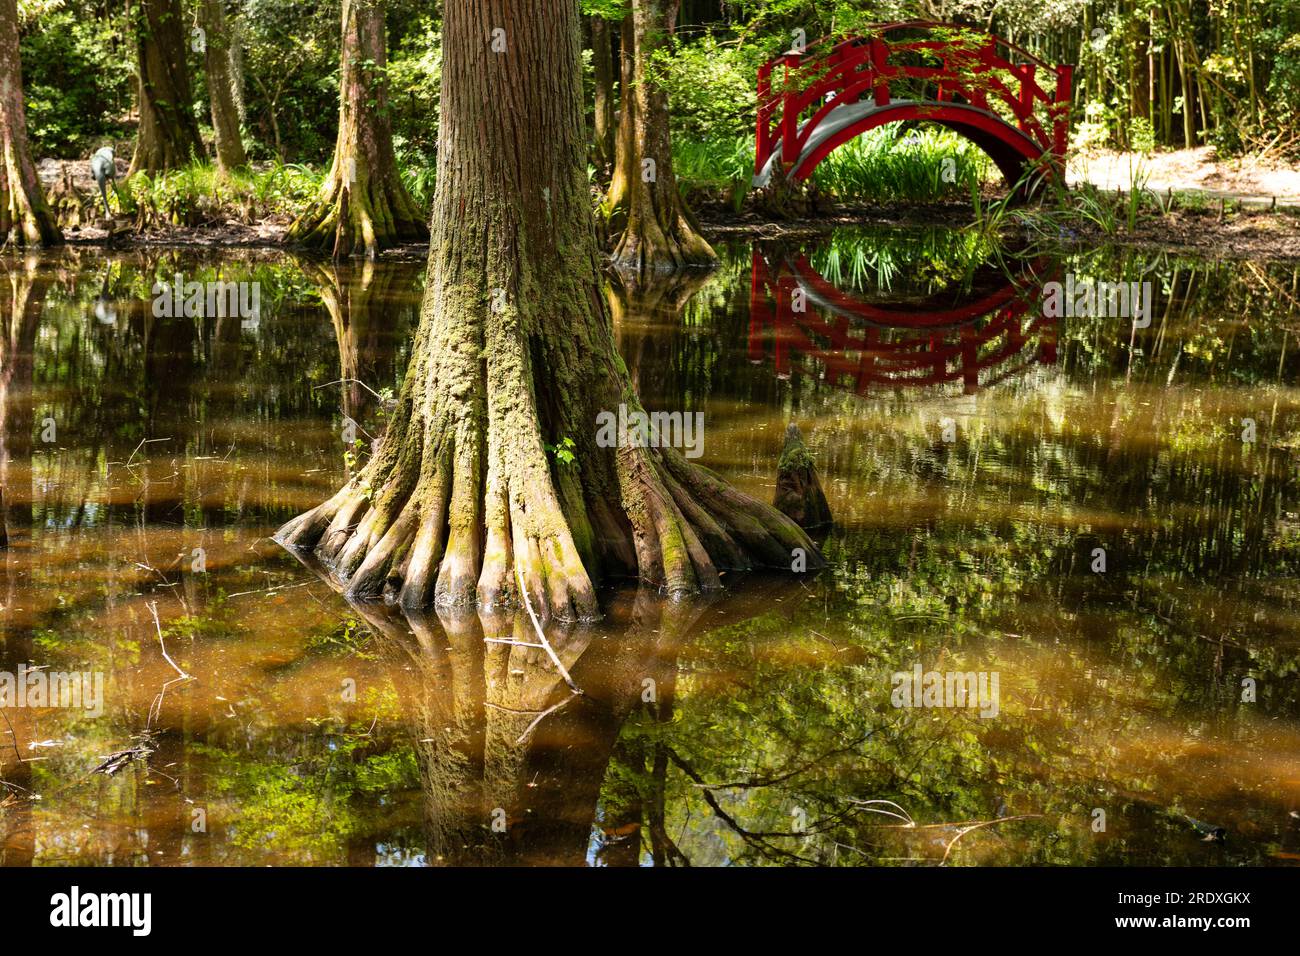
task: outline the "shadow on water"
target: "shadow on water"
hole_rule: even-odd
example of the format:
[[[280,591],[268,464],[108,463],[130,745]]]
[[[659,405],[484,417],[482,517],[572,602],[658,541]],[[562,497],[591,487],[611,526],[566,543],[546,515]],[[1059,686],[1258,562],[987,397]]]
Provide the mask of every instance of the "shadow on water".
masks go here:
[[[1295,674],[1300,626],[1300,397],[1295,267],[1101,249],[1026,260],[962,231],[846,231],[805,243],[724,246],[720,270],[671,284],[609,291],[618,344],[646,409],[704,413],[703,463],[767,501],[786,423],[803,428],[837,520],[824,545],[833,565],[812,580],[733,579],[715,600],[673,605],[636,588],[609,587],[601,624],[547,633],[582,695],[574,697],[525,618],[438,613],[410,620],[381,605],[355,607],[265,536],[333,491],[383,427],[386,396],[401,384],[424,277],[418,262],[330,266],[275,254],[150,251],[91,256],[77,249],[0,262],[0,468],[5,536],[0,676],[31,666],[104,675],[103,709],[5,705],[0,733],[0,863],[33,864],[981,864],[1289,864],[1300,860],[1300,698]],[[1068,276],[1152,282],[1151,325],[1112,315],[1047,318],[1041,306],[1042,283]],[[895,707],[895,675],[922,670],[1000,675],[996,716],[970,707]],[[157,315],[152,290],[181,278],[259,283],[257,316]],[[176,676],[163,650],[195,679],[161,689]],[[136,748],[107,774],[105,756]]]

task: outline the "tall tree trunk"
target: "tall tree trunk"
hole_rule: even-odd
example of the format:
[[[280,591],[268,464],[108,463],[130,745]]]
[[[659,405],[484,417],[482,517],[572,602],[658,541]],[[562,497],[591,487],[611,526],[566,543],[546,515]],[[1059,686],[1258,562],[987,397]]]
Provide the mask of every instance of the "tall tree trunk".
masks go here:
[[[0,0],[0,244],[12,242],[17,245],[59,244],[63,237],[47,204],[30,154],[27,135],[19,47],[16,0]]]
[[[384,73],[386,62],[384,0],[344,0],[342,8],[342,37],[339,130],[331,169],[316,200],[291,226],[286,240],[330,251],[335,258],[361,254],[372,258],[381,250],[407,240],[427,239],[425,219],[401,183],[393,146]]]
[[[667,93],[652,78],[651,58],[672,36],[679,0],[633,0],[633,11],[624,22],[623,37],[625,47],[617,165],[608,200],[612,229],[623,228],[612,258],[617,269],[641,277],[715,263],[717,256],[700,234],[696,222],[680,195],[672,164]]]
[[[229,57],[231,72],[231,90],[239,122],[242,127],[247,125],[248,120],[247,115],[244,64],[244,51],[245,41],[243,33],[243,23],[238,15],[233,19],[226,20],[229,46]]]
[[[598,14],[590,18],[591,48],[592,48],[595,86],[594,98],[593,151],[596,163],[604,176],[604,170],[614,162],[615,107],[614,90],[614,68],[612,39],[613,25]]]
[[[128,175],[143,172],[151,174],[180,167],[205,155],[193,109],[193,97],[186,58],[186,32],[179,0],[139,0],[135,8],[139,74],[138,92],[140,119],[136,147]]]
[[[631,91],[634,85],[635,69],[634,53],[635,47],[633,18],[629,11],[620,24],[620,40],[618,48],[619,102],[617,127],[615,133],[615,158],[606,199],[606,213],[607,225],[611,232],[621,232],[626,225],[630,188],[630,172],[635,155],[633,106],[634,100]]]
[[[821,559],[809,537],[783,514],[731,487],[660,441],[644,441],[631,416],[641,410],[615,346],[604,294],[587,185],[577,9],[571,0],[447,0],[443,28],[444,66],[433,234],[420,324],[403,388],[375,458],[330,500],[285,525],[276,536],[287,546],[314,552],[356,599],[389,594],[407,607],[480,605],[491,608],[519,602],[521,580],[530,606],[542,616],[584,620],[599,614],[593,582],[600,573],[633,573],[678,595],[719,587],[719,569],[762,565],[789,569],[796,548],[815,566]],[[568,441],[566,456],[547,454]]]
[[[205,63],[217,162],[220,169],[226,171],[245,166],[247,159],[240,132],[240,118],[235,89],[234,63],[232,59],[232,32],[227,25],[222,0],[203,0],[203,18],[206,35],[205,48]]]

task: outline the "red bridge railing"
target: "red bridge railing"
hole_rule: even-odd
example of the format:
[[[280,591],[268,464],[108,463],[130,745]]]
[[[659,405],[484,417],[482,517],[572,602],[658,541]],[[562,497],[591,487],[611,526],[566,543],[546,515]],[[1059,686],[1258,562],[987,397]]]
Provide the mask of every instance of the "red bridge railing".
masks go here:
[[[1039,147],[1037,159],[1046,155],[1055,163],[1063,162],[1068,145],[1068,121],[1073,67],[1051,64],[992,34],[963,26],[922,21],[883,24],[864,35],[838,40],[821,39],[802,51],[789,51],[759,67],[755,170],[761,172],[779,144],[781,165],[787,170],[798,162],[819,124],[837,107],[869,97],[882,108],[898,97],[899,86],[924,89],[928,95],[909,99],[923,108],[926,102],[937,108],[961,102],[1019,130]],[[774,73],[783,70],[774,88]]]

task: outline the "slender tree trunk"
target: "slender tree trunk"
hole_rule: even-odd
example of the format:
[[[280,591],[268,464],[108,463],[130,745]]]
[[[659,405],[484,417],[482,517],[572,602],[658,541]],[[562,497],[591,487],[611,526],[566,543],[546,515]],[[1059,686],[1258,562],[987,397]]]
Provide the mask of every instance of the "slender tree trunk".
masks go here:
[[[634,0],[632,12],[624,24],[623,80],[617,165],[608,200],[612,228],[623,228],[612,258],[617,268],[640,277],[715,263],[717,256],[698,231],[697,223],[681,198],[672,164],[667,93],[653,80],[651,62],[654,52],[670,39],[677,13],[678,0]]]
[[[27,135],[19,47],[16,0],[0,0],[0,244],[12,242],[18,246],[62,243],[62,234],[47,203],[30,154]]]
[[[428,238],[424,217],[401,183],[393,146],[384,73],[386,62],[384,0],[344,0],[342,8],[342,38],[339,130],[331,169],[316,200],[291,226],[286,240],[329,251],[336,258],[360,254],[372,258],[381,250],[404,241]]]
[[[203,0],[203,16],[206,35],[205,58],[217,162],[220,169],[227,171],[246,165],[247,159],[241,137],[239,112],[235,92],[234,63],[232,59],[232,32],[227,26],[222,0]]]
[[[606,200],[606,216],[608,228],[613,232],[621,232],[626,225],[630,190],[630,174],[635,152],[635,138],[632,89],[634,85],[635,69],[634,53],[635,47],[633,16],[629,12],[620,23],[620,40],[618,49],[619,101],[617,127],[615,131],[614,164]]]
[[[135,8],[139,75],[138,91],[140,120],[135,151],[128,176],[141,171],[150,174],[183,166],[205,155],[193,109],[193,97],[186,58],[188,32],[184,26],[180,0],[139,0]]]
[[[602,172],[614,162],[615,109],[614,88],[614,69],[612,39],[613,26],[600,15],[590,17],[590,28],[595,84],[593,134],[593,151],[596,163]]]
[[[231,90],[239,122],[242,128],[248,124],[246,102],[246,95],[244,69],[244,47],[243,24],[238,15],[233,19],[226,20],[229,48],[229,58],[231,73]]]
[[[796,548],[815,566],[821,559],[810,538],[783,514],[737,490],[635,427],[630,415],[641,410],[615,346],[604,296],[587,183],[577,9],[569,0],[447,0],[443,27],[444,61],[436,195],[425,298],[407,377],[379,449],[359,475],[328,501],[285,525],[276,537],[287,546],[313,551],[356,599],[390,595],[407,607],[480,605],[489,608],[519,603],[522,580],[530,606],[545,618],[586,619],[599,614],[593,582],[600,574],[635,574],[678,595],[719,587],[719,569],[761,565],[790,569]],[[547,451],[565,445],[565,457]]]

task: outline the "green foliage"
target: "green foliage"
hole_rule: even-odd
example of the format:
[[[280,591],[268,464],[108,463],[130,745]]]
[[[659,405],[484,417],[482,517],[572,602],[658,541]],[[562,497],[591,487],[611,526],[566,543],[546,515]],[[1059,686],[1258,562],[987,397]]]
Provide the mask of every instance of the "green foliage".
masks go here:
[[[274,162],[251,170],[238,170],[223,174],[209,163],[197,163],[153,177],[143,173],[135,174],[118,189],[123,212],[134,217],[141,228],[167,224],[192,226],[225,221],[235,210],[245,222],[256,221],[273,214],[292,215],[321,188],[322,175],[303,165]]]
[[[128,117],[134,101],[133,71],[134,48],[121,15],[88,16],[56,0],[31,10],[34,16],[24,22],[20,41],[27,126],[35,157],[88,155],[106,141],[119,142],[131,135]]]
[[[719,137],[704,139],[676,136],[672,142],[674,171],[687,202],[699,199],[697,195],[725,191],[738,203],[745,198],[753,174],[754,160],[753,134],[742,134],[730,139]]]
[[[247,0],[236,23],[243,42],[248,124],[254,140],[249,144],[250,158],[280,157],[325,162],[334,144],[337,129],[340,16],[338,0],[317,4],[301,4],[280,0]]]
[[[545,450],[554,456],[559,464],[567,466],[575,466],[578,460],[575,452],[576,446],[572,438],[566,436],[555,445],[544,443]]]
[[[719,138],[729,141],[741,136],[753,138],[756,104],[755,79],[759,66],[769,57],[764,48],[753,44],[723,43],[712,33],[707,33],[689,42],[679,38],[656,52],[651,64],[650,76],[668,95],[671,106],[672,128],[675,135],[704,140]]]
[[[935,201],[963,197],[979,186],[992,166],[987,156],[969,141],[948,130],[923,127],[909,131],[899,124],[890,124],[862,135],[836,149],[813,172],[811,180],[819,190],[842,199],[861,199],[875,201]]]
[[[863,293],[929,296],[941,291],[966,287],[977,271],[1002,251],[997,234],[975,230],[958,230],[942,227],[924,229],[890,230],[841,229],[819,244],[810,254],[810,262],[817,272],[841,290]]]
[[[431,15],[421,14],[409,23],[391,51],[387,72],[388,94],[399,171],[406,189],[418,205],[427,209],[432,203],[436,157],[442,57],[440,25]]]

